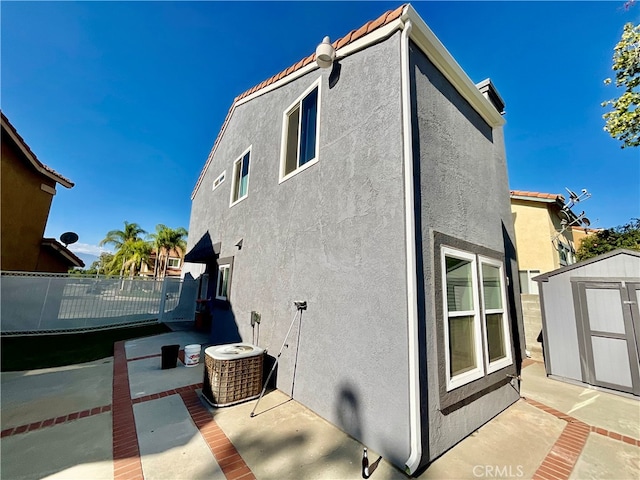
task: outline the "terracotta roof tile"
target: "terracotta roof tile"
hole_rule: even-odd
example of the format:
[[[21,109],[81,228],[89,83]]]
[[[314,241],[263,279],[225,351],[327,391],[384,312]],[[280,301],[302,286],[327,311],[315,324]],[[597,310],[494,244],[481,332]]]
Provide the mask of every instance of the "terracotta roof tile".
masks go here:
[[[560,200],[564,202],[564,197],[560,194],[542,193],[538,192],[534,192],[515,190],[510,191],[511,196],[516,196],[525,197],[546,199],[553,200]]]
[[[231,107],[215,141],[206,163],[201,172],[193,192],[193,196],[198,190],[213,154],[220,140],[221,135],[229,121],[231,113],[235,106],[236,102],[246,97],[308,65],[315,60],[315,52],[284,70],[237,96],[234,101]],[[370,33],[381,27],[390,23],[400,17],[408,4],[402,4],[394,10],[385,11],[379,18],[368,22],[357,30],[353,30],[343,37],[331,43],[337,50]]]

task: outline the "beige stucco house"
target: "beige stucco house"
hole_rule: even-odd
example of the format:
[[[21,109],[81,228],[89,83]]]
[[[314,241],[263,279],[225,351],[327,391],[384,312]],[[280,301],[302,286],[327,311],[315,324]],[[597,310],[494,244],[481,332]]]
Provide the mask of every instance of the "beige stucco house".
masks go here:
[[[593,231],[580,227],[579,217],[571,208],[571,203],[566,201],[564,195],[558,194],[512,190],[510,194],[511,200],[511,209],[514,221],[517,255],[525,330],[526,345],[533,358],[542,358],[541,346],[537,339],[542,327],[537,283],[531,279],[536,276],[576,262],[575,254],[583,238]]]

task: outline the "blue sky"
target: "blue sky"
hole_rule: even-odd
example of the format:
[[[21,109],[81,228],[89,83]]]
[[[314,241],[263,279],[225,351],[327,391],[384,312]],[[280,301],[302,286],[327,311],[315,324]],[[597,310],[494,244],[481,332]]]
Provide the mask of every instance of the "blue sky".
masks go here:
[[[151,233],[157,223],[188,228],[192,189],[234,97],[310,54],[326,34],[335,40],[401,3],[397,2],[1,2],[1,108],[41,161],[77,183],[73,189],[57,188],[45,235],[58,238],[64,231],[76,231],[81,238],[73,250],[97,253],[97,244],[110,229],[122,229],[124,221],[135,222]],[[556,193],[587,188],[593,197],[579,206],[597,227],[617,226],[640,214],[640,149],[624,149],[603,131],[601,101],[617,96],[614,86],[604,86],[603,79],[611,75],[611,56],[625,22],[640,22],[640,4],[626,11],[622,1],[594,2],[419,2],[413,6],[475,83],[490,76],[506,103],[505,139],[511,189]]]

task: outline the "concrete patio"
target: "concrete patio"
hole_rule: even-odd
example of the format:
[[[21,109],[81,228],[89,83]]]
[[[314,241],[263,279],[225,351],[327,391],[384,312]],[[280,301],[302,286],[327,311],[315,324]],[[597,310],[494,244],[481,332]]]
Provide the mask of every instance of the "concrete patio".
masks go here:
[[[203,362],[192,368],[160,369],[160,346],[170,344],[206,343],[206,337],[195,332],[181,331],[116,344],[114,357],[80,365],[1,374],[1,479],[251,479],[354,479],[361,478],[362,445],[278,390],[268,393],[259,404],[255,418],[249,417],[256,400],[226,408],[211,408],[201,397]],[[529,361],[522,373],[522,399],[435,461],[418,477],[426,479],[479,478],[533,478],[562,479],[601,478],[640,479],[640,405],[639,400],[546,378],[543,364]],[[373,479],[403,479],[406,475],[382,459],[372,474]],[[375,451],[368,454],[372,463],[379,458]]]

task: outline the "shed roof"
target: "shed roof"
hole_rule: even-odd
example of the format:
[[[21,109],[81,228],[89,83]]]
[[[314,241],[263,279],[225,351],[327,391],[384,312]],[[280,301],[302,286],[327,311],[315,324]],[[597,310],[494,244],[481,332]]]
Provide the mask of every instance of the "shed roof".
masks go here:
[[[6,135],[8,135],[22,152],[26,158],[34,168],[38,172],[47,177],[68,188],[74,187],[74,183],[70,180],[41,162],[20,135],[2,111],[0,112],[2,129]]]
[[[640,258],[640,251],[625,249],[617,249],[606,253],[571,265],[565,266],[549,272],[534,277],[533,280],[539,282],[546,282],[550,277],[564,273],[587,265],[605,260],[618,255],[625,254]]]

